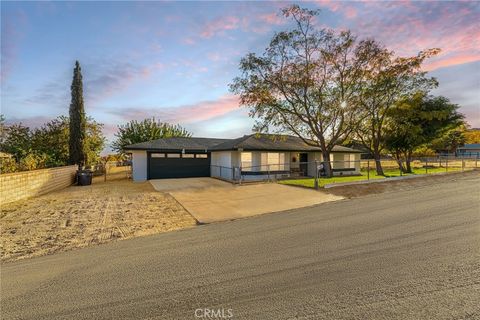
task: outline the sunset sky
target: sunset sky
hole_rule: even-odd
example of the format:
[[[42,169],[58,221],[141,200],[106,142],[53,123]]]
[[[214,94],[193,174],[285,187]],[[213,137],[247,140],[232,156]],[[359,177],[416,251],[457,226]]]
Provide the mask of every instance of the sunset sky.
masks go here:
[[[248,117],[248,110],[240,108],[236,97],[229,93],[228,85],[238,73],[239,59],[249,52],[262,52],[274,32],[290,27],[278,14],[279,10],[291,2],[8,2],[1,1],[1,111],[9,122],[22,122],[28,125],[37,126],[59,115],[68,113],[72,72],[75,60],[80,60],[83,72],[86,113],[105,125],[105,133],[110,140],[118,125],[133,119],[141,119],[154,116],[163,121],[181,124],[197,136],[218,137],[237,137],[251,132],[253,120]],[[401,55],[413,55],[423,49],[437,47],[443,52],[424,66],[440,81],[440,87],[432,93],[446,96],[459,105],[471,126],[480,128],[480,2],[349,2],[317,1],[299,3],[304,7],[322,9],[317,25],[337,29],[350,29],[360,37],[374,37]]]

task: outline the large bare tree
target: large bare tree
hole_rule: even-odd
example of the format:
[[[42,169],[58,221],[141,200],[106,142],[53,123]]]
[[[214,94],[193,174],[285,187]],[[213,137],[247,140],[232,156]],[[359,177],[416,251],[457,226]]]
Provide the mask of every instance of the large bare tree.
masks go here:
[[[260,132],[265,131],[290,132],[299,137],[308,144],[321,147],[323,160],[329,161],[332,148],[346,140],[355,130],[360,120],[358,109],[360,108],[359,98],[366,67],[379,52],[371,49],[371,41],[358,41],[349,31],[337,32],[316,27],[315,17],[319,12],[300,8],[297,4],[282,10],[284,17],[294,22],[292,30],[276,33],[262,55],[250,53],[240,60],[240,68],[242,75],[234,79],[230,89],[240,96],[241,104],[250,108],[250,116],[257,119],[255,129]],[[326,162],[326,174],[331,175],[330,165]]]

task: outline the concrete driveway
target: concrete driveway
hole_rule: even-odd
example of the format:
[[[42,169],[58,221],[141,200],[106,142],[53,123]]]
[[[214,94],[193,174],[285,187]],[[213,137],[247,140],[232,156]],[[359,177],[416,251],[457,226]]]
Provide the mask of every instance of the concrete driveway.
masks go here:
[[[243,185],[236,185],[213,178],[185,178],[183,179],[169,179],[149,180],[156,190],[169,193],[188,211],[201,223],[206,223],[229,220],[261,214],[305,207],[344,198],[317,191],[272,183],[266,183]]]

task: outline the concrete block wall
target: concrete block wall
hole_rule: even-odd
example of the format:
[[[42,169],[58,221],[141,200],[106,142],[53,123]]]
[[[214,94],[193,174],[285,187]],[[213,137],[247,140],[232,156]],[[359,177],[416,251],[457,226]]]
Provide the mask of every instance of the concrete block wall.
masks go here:
[[[72,166],[68,166],[37,170],[4,174],[0,174],[0,204],[4,204],[44,194],[67,187],[73,184],[75,179],[75,174],[78,167],[74,165]]]

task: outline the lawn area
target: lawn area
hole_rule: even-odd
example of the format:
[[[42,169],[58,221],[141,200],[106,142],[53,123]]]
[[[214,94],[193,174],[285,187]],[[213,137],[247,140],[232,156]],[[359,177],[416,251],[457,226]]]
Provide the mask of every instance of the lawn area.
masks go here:
[[[328,178],[319,178],[319,187],[323,187],[328,184],[337,183],[341,183],[359,181],[368,180],[367,170],[361,170],[361,176],[343,176]],[[281,184],[301,186],[305,187],[314,188],[314,178],[302,178],[300,179],[291,179],[279,181]],[[401,175],[398,169],[384,169],[385,176],[378,176],[373,168],[370,172],[369,180],[378,179],[385,179],[391,177],[397,177]],[[414,168],[412,174],[402,174],[405,175],[425,175],[426,173],[425,168]],[[437,167],[439,168],[428,168],[428,174],[442,173],[446,172],[444,168]],[[461,168],[448,168],[448,172],[461,171]]]

